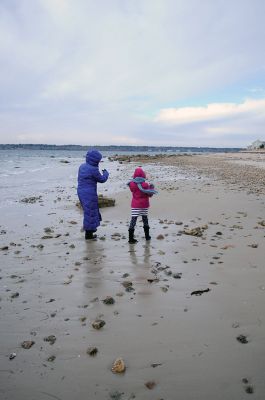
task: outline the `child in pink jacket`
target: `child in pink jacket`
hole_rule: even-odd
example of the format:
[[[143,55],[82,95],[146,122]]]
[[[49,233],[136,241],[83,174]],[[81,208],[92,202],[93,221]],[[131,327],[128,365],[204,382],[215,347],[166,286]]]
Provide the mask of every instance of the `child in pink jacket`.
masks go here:
[[[132,193],[131,210],[131,219],[129,229],[129,243],[137,243],[137,241],[134,237],[134,233],[138,215],[139,216],[142,216],[143,226],[146,240],[149,241],[151,238],[149,234],[148,209],[150,205],[149,200],[150,197],[157,193],[153,185],[146,183],[146,175],[141,167],[136,168],[134,173],[133,178],[128,184],[129,187]]]

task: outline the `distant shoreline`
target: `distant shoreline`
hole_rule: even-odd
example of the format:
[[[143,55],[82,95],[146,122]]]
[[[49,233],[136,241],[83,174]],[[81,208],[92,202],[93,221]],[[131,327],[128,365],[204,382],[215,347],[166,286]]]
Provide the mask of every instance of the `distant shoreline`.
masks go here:
[[[27,150],[59,150],[82,151],[86,151],[90,149],[95,148],[102,151],[121,152],[137,152],[135,151],[144,152],[219,152],[236,152],[243,151],[246,149],[240,148],[216,148],[212,147],[180,146],[137,146],[115,145],[97,145],[93,146],[89,145],[85,146],[81,145],[63,145],[41,144],[0,144],[0,150],[20,150],[18,149]]]

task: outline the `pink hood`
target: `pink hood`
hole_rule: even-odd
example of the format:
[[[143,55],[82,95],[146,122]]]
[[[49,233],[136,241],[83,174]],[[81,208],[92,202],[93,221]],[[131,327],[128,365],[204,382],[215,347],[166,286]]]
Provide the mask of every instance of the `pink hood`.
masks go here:
[[[133,176],[133,178],[139,177],[144,178],[146,178],[146,175],[142,168],[139,167],[135,169]]]

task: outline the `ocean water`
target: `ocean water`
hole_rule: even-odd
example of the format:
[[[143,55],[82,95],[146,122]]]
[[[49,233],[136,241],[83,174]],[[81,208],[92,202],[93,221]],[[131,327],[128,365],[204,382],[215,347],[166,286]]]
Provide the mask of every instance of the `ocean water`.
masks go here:
[[[41,196],[54,192],[71,193],[76,193],[78,168],[85,160],[85,151],[53,150],[35,150],[15,149],[13,150],[0,150],[0,209],[20,204],[21,200],[26,197]],[[98,192],[104,194],[109,195],[127,188],[126,184],[133,172],[135,165],[120,164],[117,162],[110,162],[107,157],[118,153],[116,152],[104,152],[102,161],[99,167],[101,169],[106,168],[110,173],[110,177],[108,181],[102,185],[98,184]],[[152,165],[147,171],[149,180],[162,182],[167,180],[176,179],[186,179],[186,176],[171,174],[171,167],[167,167],[167,173],[161,174],[159,165]],[[129,151],[121,154],[131,154]]]
[[[85,159],[85,155],[83,151],[63,151],[11,150],[2,150],[0,153],[0,208],[1,208],[19,203],[24,197],[38,196],[60,190],[67,192],[76,192],[77,180],[77,175],[79,166]],[[105,168],[108,169],[113,177],[118,173],[116,165],[110,162],[104,156],[103,162],[99,164],[101,169]]]

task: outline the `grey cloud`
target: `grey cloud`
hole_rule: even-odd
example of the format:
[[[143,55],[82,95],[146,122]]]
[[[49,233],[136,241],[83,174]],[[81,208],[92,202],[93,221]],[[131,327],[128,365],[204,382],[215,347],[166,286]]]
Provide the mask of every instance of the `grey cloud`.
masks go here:
[[[198,140],[201,129],[195,131],[193,126],[188,125],[180,129],[158,126],[151,121],[158,110],[196,98],[205,98],[208,94],[242,81],[254,73],[264,73],[265,59],[263,40],[265,30],[263,19],[265,4],[263,0],[243,1],[179,0],[98,1],[76,0],[14,0],[0,2],[0,82],[1,86],[0,101],[0,142],[7,140],[16,142],[27,133],[33,142],[35,132],[37,142],[42,134],[48,143],[55,139],[58,143],[69,142],[72,134],[78,144],[94,140],[95,134],[101,141],[110,143],[120,137],[142,141],[153,141],[159,143],[163,140],[178,144],[186,140]]]

